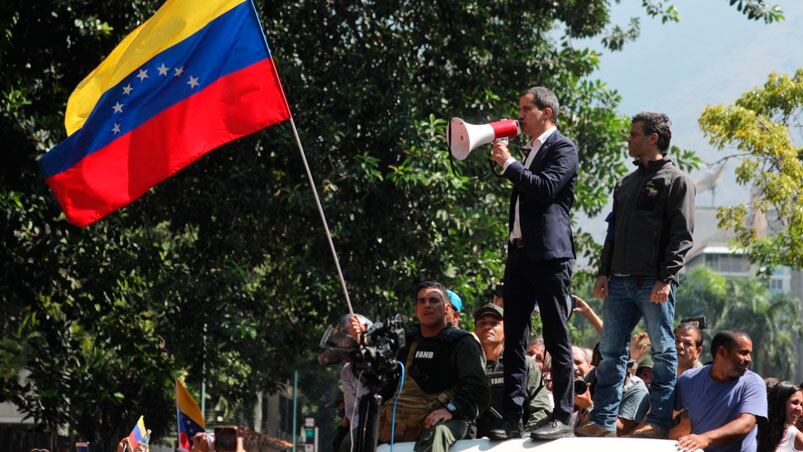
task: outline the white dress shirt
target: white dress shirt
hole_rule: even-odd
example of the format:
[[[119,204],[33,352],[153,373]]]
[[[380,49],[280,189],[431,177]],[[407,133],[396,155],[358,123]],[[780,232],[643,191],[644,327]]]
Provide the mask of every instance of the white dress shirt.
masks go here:
[[[525,168],[529,168],[535,156],[548,137],[557,130],[555,126],[552,126],[537,138],[530,141],[529,146],[530,150],[526,158],[524,165]],[[519,205],[519,199],[517,198],[515,203],[513,227],[509,236],[509,240],[511,241],[522,237],[520,222]],[[503,168],[503,174],[511,164],[516,161],[512,156],[505,161]]]

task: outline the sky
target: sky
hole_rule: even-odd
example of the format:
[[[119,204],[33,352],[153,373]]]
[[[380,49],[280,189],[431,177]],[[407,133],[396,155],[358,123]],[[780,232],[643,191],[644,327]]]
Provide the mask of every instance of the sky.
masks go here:
[[[591,77],[604,81],[623,97],[618,112],[629,117],[641,111],[655,111],[667,113],[672,121],[672,144],[695,151],[707,164],[727,156],[727,151],[717,151],[707,142],[696,122],[705,106],[715,104],[731,104],[743,93],[763,84],[772,71],[790,74],[803,65],[803,0],[769,0],[773,4],[778,4],[784,12],[785,21],[771,24],[749,20],[725,0],[674,0],[681,16],[680,23],[665,24],[645,16],[640,1],[625,0],[619,5],[614,5],[612,15],[615,23],[626,24],[631,16],[641,16],[641,36],[618,52],[603,51],[600,67]],[[710,192],[698,194],[696,203],[700,206],[727,206],[747,202],[749,190],[735,183],[734,169],[738,163],[732,160],[728,165],[715,197]],[[601,216],[593,219],[579,218],[596,240],[602,241],[605,231],[604,217],[608,209]],[[704,176],[708,170],[705,166],[691,175],[695,181]]]

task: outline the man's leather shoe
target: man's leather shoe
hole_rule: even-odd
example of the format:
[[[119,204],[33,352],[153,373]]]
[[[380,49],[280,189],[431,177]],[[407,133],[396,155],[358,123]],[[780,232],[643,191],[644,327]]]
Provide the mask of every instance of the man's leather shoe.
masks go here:
[[[667,439],[667,434],[660,428],[650,424],[642,424],[629,434],[628,437],[637,438],[663,439]]]
[[[566,424],[558,420],[553,418],[546,424],[532,431],[530,435],[531,439],[540,441],[549,440],[553,440],[568,437],[574,437],[574,427],[570,424]]]
[[[505,419],[501,428],[490,430],[488,434],[489,439],[499,441],[517,438],[522,438],[522,433],[523,429],[521,420],[517,420],[513,421]]]
[[[589,422],[575,429],[575,435],[579,437],[616,437],[616,432],[611,430],[606,429],[595,424],[591,422]]]

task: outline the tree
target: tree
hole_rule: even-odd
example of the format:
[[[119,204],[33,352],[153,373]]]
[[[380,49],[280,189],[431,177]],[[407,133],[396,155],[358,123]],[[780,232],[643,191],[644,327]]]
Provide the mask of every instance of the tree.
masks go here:
[[[217,150],[148,193],[142,199],[83,231],[66,224],[36,167],[36,158],[64,138],[62,115],[68,94],[120,39],[157,8],[157,0],[139,0],[124,3],[31,0],[3,2],[0,8],[0,94],[0,135],[9,151],[0,170],[0,274],[2,353],[19,359],[3,363],[1,395],[44,425],[68,424],[72,432],[110,445],[143,413],[157,436],[168,430],[173,377],[185,375],[192,386],[205,376],[211,393],[234,403],[245,414],[256,390],[268,390],[288,379],[294,367],[313,368],[313,352],[324,325],[345,311],[328,251],[288,127],[280,125]],[[474,121],[511,115],[520,91],[535,82],[555,89],[565,106],[560,127],[577,141],[583,165],[577,187],[577,209],[592,215],[602,209],[613,184],[625,170],[621,132],[629,121],[616,113],[619,95],[589,77],[598,64],[599,54],[573,44],[573,39],[610,36],[609,1],[573,2],[512,1],[500,2],[303,2],[289,1],[264,2],[261,8],[276,61],[317,180],[356,308],[374,317],[410,310],[411,290],[421,277],[442,279],[465,297],[468,310],[482,303],[484,289],[501,277],[507,187],[488,174],[486,158],[474,156],[453,175],[443,143],[444,118],[458,115]],[[14,377],[19,366],[31,371],[27,385],[20,387]],[[579,233],[579,251],[595,254],[589,236]],[[649,14],[663,18],[665,6]]]
[[[799,301],[789,294],[771,294],[763,283],[757,278],[741,278],[727,279],[707,267],[700,266],[690,269],[677,291],[676,317],[680,319],[687,317],[706,316],[708,325],[703,352],[710,357],[710,342],[713,334],[724,329],[741,329],[751,336],[754,345],[752,370],[765,377],[790,378],[794,375],[795,365],[795,354],[794,341],[800,334],[802,326],[799,319]]]
[[[763,266],[766,271],[778,266],[790,266],[798,269],[803,268],[803,207],[800,196],[800,186],[803,181],[803,148],[796,146],[793,134],[801,131],[800,115],[803,110],[803,69],[799,69],[793,76],[771,74],[765,84],[744,94],[731,106],[707,106],[699,120],[700,126],[712,144],[720,150],[735,148],[743,159],[736,171],[738,183],[752,187],[753,195],[750,203],[720,209],[718,213],[720,227],[735,231],[737,244],[746,250],[751,260]]]
[[[729,0],[730,5],[736,5],[738,11],[739,11],[746,15],[750,20],[762,20],[766,23],[770,23],[783,20],[783,15],[779,5],[771,5],[762,0]]]

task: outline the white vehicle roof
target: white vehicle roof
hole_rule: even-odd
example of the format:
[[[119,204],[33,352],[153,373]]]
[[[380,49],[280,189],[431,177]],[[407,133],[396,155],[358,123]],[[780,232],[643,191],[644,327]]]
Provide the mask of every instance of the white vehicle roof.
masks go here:
[[[613,452],[676,452],[676,441],[672,440],[643,439],[639,438],[578,438],[565,438],[552,441],[534,441],[530,439],[515,439],[498,442],[493,442],[487,439],[463,440],[458,441],[450,448],[450,452],[482,452],[486,451],[501,452],[528,450],[540,452],[572,452],[576,451]],[[414,442],[395,443],[393,452],[413,452]],[[377,448],[377,452],[390,452],[390,445],[384,444]]]

